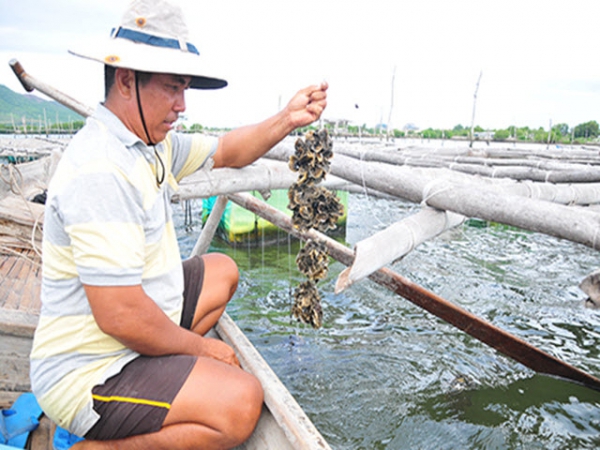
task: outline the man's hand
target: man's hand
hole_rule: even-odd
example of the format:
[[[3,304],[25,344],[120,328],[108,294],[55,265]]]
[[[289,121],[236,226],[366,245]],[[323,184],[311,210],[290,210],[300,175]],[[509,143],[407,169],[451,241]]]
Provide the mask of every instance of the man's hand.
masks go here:
[[[213,157],[214,168],[225,167],[243,167],[255,161],[297,128],[308,125],[319,119],[327,104],[327,94],[328,84],[324,82],[319,85],[310,86],[301,90],[293,97],[282,111],[260,123],[234,129],[221,137],[218,148]]]
[[[294,129],[308,125],[319,119],[323,111],[327,105],[327,93],[328,85],[325,81],[318,85],[310,86],[299,91],[290,101],[286,107],[285,111],[289,116]]]
[[[199,354],[196,356],[203,356],[212,358],[240,368],[240,364],[234,350],[227,344],[217,339],[209,338],[203,338],[201,348]]]

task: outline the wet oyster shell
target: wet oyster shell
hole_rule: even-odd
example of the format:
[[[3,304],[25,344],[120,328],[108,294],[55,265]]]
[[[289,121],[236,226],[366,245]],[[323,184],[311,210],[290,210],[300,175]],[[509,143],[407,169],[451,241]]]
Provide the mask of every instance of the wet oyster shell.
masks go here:
[[[329,259],[327,249],[324,243],[312,240],[310,240],[299,252],[296,258],[296,263],[301,273],[303,273],[308,279],[315,280],[319,280],[323,279],[327,276]]]
[[[322,324],[322,316],[321,299],[318,291],[315,282],[311,280],[306,281],[301,283],[295,291],[294,294],[294,303],[292,307],[292,315],[299,321],[310,325],[314,328],[320,328]]]

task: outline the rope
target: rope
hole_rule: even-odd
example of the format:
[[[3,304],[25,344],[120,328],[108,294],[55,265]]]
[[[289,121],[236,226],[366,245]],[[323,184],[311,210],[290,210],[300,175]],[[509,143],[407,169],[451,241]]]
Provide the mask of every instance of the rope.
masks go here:
[[[291,233],[287,233],[287,252],[288,256],[287,260],[288,264],[288,295],[290,300],[289,311],[291,311],[294,303],[293,289],[292,284],[292,278],[291,259],[292,255],[291,248]],[[291,312],[289,317],[291,325],[293,317]]]
[[[452,187],[448,181],[444,178],[440,179],[434,179],[430,181],[425,185],[423,189],[421,205],[424,206],[428,206],[427,201],[433,197],[433,196],[452,189]],[[441,183],[446,184],[440,189],[438,191],[430,192],[436,184],[440,184]]]
[[[538,184],[528,180],[524,182],[522,183],[527,187],[529,194],[529,198],[534,199],[542,199],[541,188]]]
[[[192,232],[194,228],[193,225],[193,220],[192,216],[193,216],[192,204],[192,200],[184,200],[183,204],[184,210],[184,227],[187,233],[188,233]]]
[[[573,184],[568,185],[568,186],[572,193],[571,196],[571,198],[568,204],[571,205],[577,205],[579,201],[579,196],[578,191]]]
[[[30,243],[32,248],[37,255],[42,259],[42,254],[35,241],[35,234],[39,227],[39,222],[44,213],[36,217],[28,201],[23,194],[21,187],[23,180],[22,175],[18,168],[13,165],[2,165],[0,168],[0,179],[9,186],[11,192],[22,199],[29,212],[29,213],[34,220],[34,225],[33,225],[30,239]],[[3,171],[5,167],[8,171],[8,178],[4,176]],[[41,227],[39,232],[42,232]]]
[[[0,253],[2,253],[16,256],[24,259],[34,266],[41,267],[41,263],[35,260],[30,258],[24,254],[20,251],[15,250],[9,246],[5,245],[0,245]]]
[[[12,164],[2,164],[0,167],[0,178],[3,182],[9,186],[11,192],[16,195],[20,195],[20,186],[23,180],[22,174],[17,167]],[[8,171],[6,177],[3,172],[5,168]],[[15,175],[15,171],[18,176],[18,181]]]

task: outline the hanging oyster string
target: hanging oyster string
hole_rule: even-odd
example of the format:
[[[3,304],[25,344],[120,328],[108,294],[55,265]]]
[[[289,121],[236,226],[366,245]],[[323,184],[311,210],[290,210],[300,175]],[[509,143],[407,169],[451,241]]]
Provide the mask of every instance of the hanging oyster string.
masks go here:
[[[328,257],[327,248],[325,244],[321,242],[310,240],[304,247],[300,249],[296,259],[297,266],[301,273],[311,280],[320,280],[326,278],[328,271]]]
[[[321,186],[317,186],[326,176],[329,170],[332,153],[332,141],[326,129],[316,131],[308,131],[303,138],[299,138],[295,144],[295,153],[290,157],[289,166],[291,170],[299,173],[298,180],[288,189],[289,207],[292,212],[292,222],[295,228],[304,231],[312,228],[324,232],[335,229],[337,221],[343,214],[343,206],[334,193]],[[301,322],[309,324],[314,328],[319,328],[322,323],[322,315],[321,300],[316,283],[327,275],[329,258],[325,244],[310,239],[295,258],[299,270],[308,278],[296,288],[294,295],[294,303],[292,307],[292,315]]]

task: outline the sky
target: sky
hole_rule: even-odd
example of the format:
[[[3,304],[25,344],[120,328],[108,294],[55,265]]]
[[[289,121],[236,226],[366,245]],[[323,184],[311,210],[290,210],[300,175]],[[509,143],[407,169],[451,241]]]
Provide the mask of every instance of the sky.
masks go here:
[[[331,120],[345,119],[356,125],[386,123],[401,130],[408,122],[420,128],[452,128],[456,125],[470,126],[475,103],[475,124],[487,129],[501,129],[511,125],[548,128],[549,124],[567,123],[571,127],[592,120],[600,121],[600,28],[597,23],[600,12],[599,0],[303,0],[175,0],[185,12],[191,42],[197,47],[210,75],[227,79],[229,86],[219,91],[187,91],[185,121],[211,127],[233,127],[258,122],[279,111],[301,87],[328,81],[328,106],[322,117]],[[66,50],[104,38],[120,22],[127,0],[0,0],[0,82],[16,92],[25,93],[7,63],[15,57],[31,75],[92,107],[103,99],[103,65],[73,56]]]

